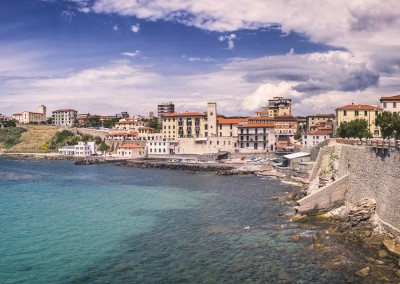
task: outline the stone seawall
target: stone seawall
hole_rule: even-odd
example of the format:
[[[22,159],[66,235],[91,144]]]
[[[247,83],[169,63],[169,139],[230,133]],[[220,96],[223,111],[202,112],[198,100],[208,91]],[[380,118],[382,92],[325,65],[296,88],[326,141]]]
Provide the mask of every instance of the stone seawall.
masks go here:
[[[397,149],[393,148],[385,152],[380,149],[370,147],[332,143],[327,146],[320,148],[319,153],[312,171],[310,175],[310,186],[308,190],[309,195],[299,202],[299,212],[310,212],[313,207],[319,208],[330,209],[336,208],[337,202],[329,202],[329,193],[327,197],[320,188],[328,188],[327,192],[338,192],[343,195],[344,203],[349,206],[354,205],[366,198],[376,200],[376,215],[382,226],[393,234],[400,235],[400,153]],[[309,199],[315,203],[310,208]]]

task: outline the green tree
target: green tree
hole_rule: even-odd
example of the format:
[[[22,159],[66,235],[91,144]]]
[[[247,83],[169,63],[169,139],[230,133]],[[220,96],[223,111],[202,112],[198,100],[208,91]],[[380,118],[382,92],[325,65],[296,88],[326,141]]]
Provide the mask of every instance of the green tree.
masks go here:
[[[378,115],[375,120],[375,125],[379,127],[380,127],[382,136],[385,140],[385,138],[389,138],[393,136],[397,119],[396,117],[398,117],[397,113],[393,114],[392,112],[385,111],[383,112],[378,114]]]
[[[89,116],[86,118],[86,122],[84,126],[87,127],[101,127],[102,125],[101,121],[99,116],[95,115],[93,116]]]
[[[103,127],[108,128],[112,128],[112,127],[116,125],[114,124],[120,120],[117,118],[112,119],[103,121]]]
[[[3,125],[5,128],[10,127],[16,127],[16,121],[14,120],[8,120],[10,121],[5,121],[3,124]]]
[[[357,119],[355,120],[341,123],[341,124],[337,130],[337,135],[342,138],[360,138],[358,139],[367,138],[372,138],[372,134],[369,130],[369,126],[367,121],[363,119]]]
[[[52,117],[48,117],[46,121],[47,126],[48,125],[52,125],[53,121],[53,118]]]
[[[99,150],[103,152],[108,151],[110,148],[104,141],[102,142],[101,143],[99,147]]]

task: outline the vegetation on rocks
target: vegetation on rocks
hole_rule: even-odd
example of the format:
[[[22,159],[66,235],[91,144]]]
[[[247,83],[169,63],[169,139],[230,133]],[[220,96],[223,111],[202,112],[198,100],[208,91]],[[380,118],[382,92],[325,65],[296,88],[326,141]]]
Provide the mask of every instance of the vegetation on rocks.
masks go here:
[[[50,143],[49,148],[52,149],[57,149],[62,147],[66,145],[75,145],[79,142],[82,142],[95,141],[97,145],[102,143],[102,139],[98,136],[94,136],[86,134],[82,135],[77,135],[74,133],[68,130],[64,130],[56,133]]]

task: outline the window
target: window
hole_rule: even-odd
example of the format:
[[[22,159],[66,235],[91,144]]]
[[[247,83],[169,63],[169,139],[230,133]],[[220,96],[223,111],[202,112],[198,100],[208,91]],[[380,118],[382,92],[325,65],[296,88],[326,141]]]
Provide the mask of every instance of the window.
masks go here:
[[[345,116],[347,116],[347,111],[345,109],[343,112],[344,117]]]
[[[379,136],[380,134],[379,135],[379,130],[374,130],[374,136]]]
[[[387,108],[387,102],[383,102],[383,108]]]
[[[222,136],[222,132],[220,132],[220,136]]]
[[[397,108],[397,102],[393,102],[393,108]]]
[[[368,111],[364,111],[364,116],[368,116]]]
[[[359,111],[357,109],[355,112],[355,116],[359,116]]]
[[[219,141],[217,141],[217,145],[219,145]]]

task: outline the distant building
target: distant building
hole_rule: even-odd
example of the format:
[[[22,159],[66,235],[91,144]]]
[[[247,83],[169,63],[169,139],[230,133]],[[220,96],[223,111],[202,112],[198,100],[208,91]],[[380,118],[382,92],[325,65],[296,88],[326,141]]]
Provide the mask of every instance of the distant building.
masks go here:
[[[0,128],[3,128],[3,124],[6,122],[10,121],[11,119],[12,118],[5,115],[0,114]]]
[[[217,120],[217,124],[218,132],[217,130],[218,136],[219,137],[238,137],[238,126],[239,124],[247,121],[247,118],[218,118]]]
[[[59,149],[58,148],[58,152],[62,155],[71,156],[82,156],[82,157],[86,156],[90,156],[95,155],[97,151],[95,142],[78,142],[78,144],[76,145],[70,146],[66,146]]]
[[[289,116],[292,114],[291,109],[291,99],[285,99],[282,97],[273,97],[273,99],[268,100],[268,106],[261,109],[261,110],[256,113],[256,116],[266,116],[270,117],[281,116]]]
[[[124,118],[129,118],[129,116],[128,112],[124,111],[126,112],[121,112],[116,114],[116,118],[121,118],[119,119]]]
[[[256,150],[261,149],[268,151],[275,151],[275,134],[274,130],[275,126],[271,123],[250,123],[250,122],[238,126],[238,146],[241,148],[248,148]]]
[[[376,105],[372,105],[350,104],[352,105],[347,105],[340,107],[336,109],[336,113],[337,127],[340,127],[341,123],[345,122],[349,122],[358,119],[363,119],[367,121],[370,130],[374,138],[381,138],[380,128],[375,125],[375,119],[379,113],[380,113],[384,110]]]
[[[147,141],[146,146],[146,148],[147,154],[152,155],[157,155],[174,154],[178,154],[179,152],[179,142],[175,141],[166,141],[158,140],[156,141]]]
[[[171,102],[167,103],[162,103],[158,104],[158,116],[159,118],[163,118],[164,115],[174,113],[175,111],[175,105]]]
[[[41,123],[46,121],[46,107],[43,105],[41,105],[38,110],[38,112],[35,112],[25,111],[21,113],[16,113],[12,115],[12,118],[18,122],[23,124],[30,123]]]
[[[145,146],[138,144],[126,144],[119,146],[117,149],[117,155],[121,157],[137,157],[144,156],[145,154]]]
[[[396,96],[385,97],[381,97],[380,102],[381,104],[381,108],[383,108],[383,111],[395,112],[400,113],[400,95],[396,95]]]
[[[77,121],[77,111],[73,109],[60,109],[52,112],[52,124],[58,126],[66,126],[70,127],[74,126]]]
[[[307,132],[320,131],[325,131],[331,132],[332,135],[336,121],[336,117],[335,114],[314,114],[306,117],[306,127],[305,131]]]
[[[332,134],[332,132],[330,131],[316,131],[312,132],[307,132],[302,135],[302,146],[305,147],[312,147],[330,138]]]

